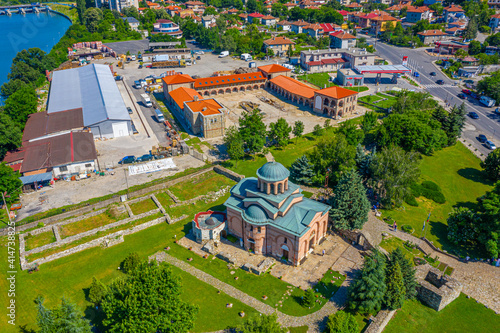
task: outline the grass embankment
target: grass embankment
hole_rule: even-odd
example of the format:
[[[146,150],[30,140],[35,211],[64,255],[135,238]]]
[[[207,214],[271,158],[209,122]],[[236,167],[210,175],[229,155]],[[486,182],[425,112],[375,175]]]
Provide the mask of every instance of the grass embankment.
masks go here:
[[[25,251],[28,251],[35,248],[50,244],[55,242],[56,240],[55,236],[52,230],[45,232],[35,235],[31,235],[25,236]]]
[[[434,258],[428,257],[421,251],[419,249],[410,247],[404,244],[402,240],[396,237],[389,236],[384,238],[380,244],[382,248],[389,252],[391,252],[400,246],[403,250],[403,252],[408,260],[415,266],[414,259],[419,258],[425,260],[434,267],[438,267],[439,261]]]
[[[211,171],[198,176],[185,182],[179,183],[169,188],[169,189],[179,200],[184,201],[192,199],[198,196],[203,193],[207,193],[211,192],[216,191],[223,187],[236,185],[236,183],[228,178],[215,172]]]
[[[431,308],[424,305],[417,300],[406,301],[403,306],[385,328],[384,333],[418,333],[422,332],[431,333],[458,332],[496,332],[500,326],[500,316],[496,315],[493,310],[485,308],[484,305],[475,302],[472,298],[468,299],[463,293],[459,297],[442,310],[438,312]]]
[[[134,215],[139,215],[144,213],[158,208],[155,203],[151,198],[147,198],[147,199],[139,201],[129,205],[130,208]]]
[[[426,237],[438,247],[447,250],[448,252],[457,251],[462,255],[468,253],[472,256],[478,255],[472,248],[458,247],[449,242],[447,238],[447,218],[454,206],[462,206],[474,208],[476,199],[492,189],[492,183],[485,179],[479,165],[480,160],[474,155],[461,143],[457,143],[456,145],[442,149],[431,156],[423,156],[420,166],[421,174],[420,181],[429,180],[438,184],[447,201],[443,205],[422,197],[417,198],[418,207],[410,206],[405,203],[403,207],[393,210],[383,210],[383,217],[391,216],[399,225],[408,224],[415,230],[414,235],[420,238],[423,223],[431,212],[430,222],[426,224]]]
[[[60,234],[62,239],[90,230],[112,223],[119,221],[128,217],[128,213],[126,212],[118,216],[113,216],[107,209],[104,213],[75,222],[64,225],[60,227]]]
[[[78,15],[77,10],[76,8],[72,8],[68,6],[50,3],[49,5],[53,10],[68,16],[72,23],[79,23]]]
[[[319,89],[321,89],[339,85],[334,83],[330,81],[331,76],[327,73],[314,73],[310,74],[305,74],[296,77],[302,81],[307,82],[315,86]],[[351,90],[361,92],[369,90],[369,88],[365,86],[360,86],[358,87],[342,87]]]
[[[381,108],[388,108],[392,106],[396,101],[396,97],[393,96],[380,93],[376,93],[375,95],[369,95],[360,97],[359,100],[365,102],[376,105],[377,106]],[[362,105],[364,106],[371,109],[376,110],[376,108],[372,106],[368,105]]]

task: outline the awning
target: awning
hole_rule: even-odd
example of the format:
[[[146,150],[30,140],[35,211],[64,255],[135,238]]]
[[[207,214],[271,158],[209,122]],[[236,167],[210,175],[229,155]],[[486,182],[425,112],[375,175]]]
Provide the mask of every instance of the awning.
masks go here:
[[[39,183],[47,181],[50,181],[52,178],[52,172],[45,172],[47,173],[35,174],[37,175],[23,176],[18,178],[22,181],[23,185],[32,184],[36,182]]]

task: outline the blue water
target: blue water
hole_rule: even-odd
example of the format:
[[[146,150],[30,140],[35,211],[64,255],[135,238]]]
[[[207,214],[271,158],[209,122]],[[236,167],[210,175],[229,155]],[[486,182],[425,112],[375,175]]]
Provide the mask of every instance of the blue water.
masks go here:
[[[41,13],[28,13],[24,15],[15,13],[10,16],[4,15],[0,15],[0,85],[7,81],[7,76],[10,71],[12,60],[20,50],[37,47],[48,53],[64,34],[72,23],[64,16],[50,12],[43,12]]]

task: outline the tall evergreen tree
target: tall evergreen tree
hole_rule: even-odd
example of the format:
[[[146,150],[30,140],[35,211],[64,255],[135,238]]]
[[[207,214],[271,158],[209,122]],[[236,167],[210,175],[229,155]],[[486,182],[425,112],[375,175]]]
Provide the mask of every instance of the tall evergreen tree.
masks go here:
[[[242,117],[239,118],[239,131],[244,142],[246,146],[250,153],[255,153],[260,152],[263,148],[266,142],[266,126],[263,121],[263,117],[259,109],[255,109],[250,112],[243,112]]]
[[[349,307],[362,313],[376,313],[381,309],[386,291],[385,274],[385,267],[386,265],[384,256],[376,249],[371,255],[365,257],[363,266],[357,279],[353,283],[349,291]]]
[[[406,299],[412,299],[416,297],[417,293],[417,282],[415,276],[415,269],[409,259],[405,256],[403,251],[400,246],[391,252],[389,266],[393,265],[394,263],[398,263],[403,277],[403,281],[405,289],[405,295]]]
[[[84,25],[85,21],[84,20],[84,13],[86,10],[86,1],[84,0],[76,0],[77,10],[78,16],[80,23],[80,24]]]
[[[355,317],[351,314],[341,310],[329,316],[325,333],[358,333],[359,331],[358,325]]]
[[[473,16],[469,21],[466,27],[464,34],[464,38],[467,39],[472,40],[476,38],[478,29],[477,20],[475,16]]]
[[[312,307],[315,305],[315,299],[316,301],[315,295],[312,289],[307,289],[305,292],[305,294],[302,301],[302,305],[305,307],[311,308]]]
[[[362,182],[360,175],[353,169],[344,173],[343,173],[336,187],[335,188],[333,198],[331,203],[332,207],[330,211],[330,215],[336,228],[346,230],[361,229],[368,219],[368,214],[370,207],[370,205],[366,195],[366,190]]]
[[[485,160],[480,163],[481,167],[485,170],[484,171],[485,176],[494,181],[496,181],[500,180],[500,149],[496,149],[489,153]]]
[[[450,146],[455,144],[457,140],[461,135],[465,122],[466,108],[463,102],[459,107],[454,106],[449,114],[443,124],[443,128],[448,138],[448,145]]]
[[[295,182],[308,185],[312,183],[312,179],[314,175],[313,167],[306,155],[303,155],[293,162],[290,169],[290,178]]]
[[[52,309],[48,309],[43,305],[44,299],[43,297],[39,296],[35,301],[38,310],[37,319],[37,323],[39,327],[38,333],[69,332],[67,333],[92,333],[89,321],[84,318],[82,314],[78,311],[76,306],[63,298],[60,305],[57,307]]]
[[[389,309],[394,310],[401,308],[404,302],[405,298],[405,290],[402,273],[400,268],[399,263],[396,262],[388,266],[386,274],[386,284],[387,288],[385,296],[385,304]]]
[[[101,282],[101,281],[94,277],[93,278],[92,283],[89,289],[89,295],[88,297],[90,301],[96,305],[99,305],[104,297],[105,297],[108,291],[108,289],[106,285]]]

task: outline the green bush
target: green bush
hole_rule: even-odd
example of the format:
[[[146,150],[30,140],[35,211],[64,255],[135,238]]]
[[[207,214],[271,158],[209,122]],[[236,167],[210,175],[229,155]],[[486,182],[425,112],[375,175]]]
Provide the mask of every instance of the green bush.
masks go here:
[[[421,185],[423,187],[430,190],[434,191],[441,192],[441,190],[439,186],[435,183],[431,181],[423,181]]]
[[[403,232],[409,233],[409,234],[413,233],[413,229],[414,230],[410,225],[403,225],[401,228]]]
[[[407,196],[407,198],[405,198],[405,202],[409,205],[411,206],[418,207],[418,202],[417,202],[415,197],[416,196],[411,195]]]
[[[413,184],[410,188],[414,197],[418,197],[422,196],[439,204],[443,204],[447,201],[441,191],[440,187],[435,183],[430,181],[425,181],[420,184]],[[411,206],[411,199],[404,200]]]

